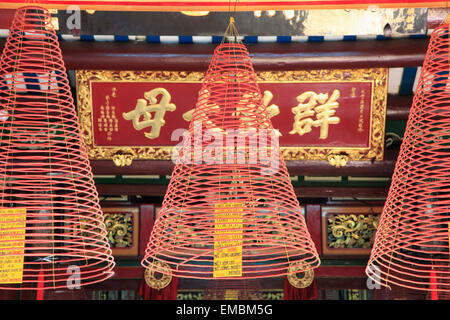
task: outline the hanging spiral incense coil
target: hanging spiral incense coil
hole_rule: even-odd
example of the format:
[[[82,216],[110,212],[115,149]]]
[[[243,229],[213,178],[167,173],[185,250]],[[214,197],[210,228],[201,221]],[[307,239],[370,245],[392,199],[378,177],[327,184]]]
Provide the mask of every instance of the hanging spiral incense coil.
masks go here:
[[[411,289],[431,291],[450,292],[450,147],[450,75],[449,56],[450,36],[449,23],[435,28],[432,34],[419,79],[405,133],[388,195],[376,234],[374,245],[366,272],[373,281],[384,286],[397,285]]]
[[[144,267],[151,268],[159,261],[167,263],[176,277],[209,279],[223,279],[275,277],[287,274],[291,262],[300,261],[311,269],[317,267],[320,262],[308,230],[278,146],[277,133],[273,128],[263,102],[249,54],[245,46],[239,43],[223,43],[216,48],[199,94],[198,101],[178,159],[160,212],[153,229],[142,263]]]
[[[68,80],[56,34],[51,23],[51,14],[45,9],[31,6],[17,9],[0,62],[0,107],[3,116],[0,120],[0,289],[39,290],[65,288],[73,288],[102,281],[112,276],[114,263],[85,146],[80,134],[79,122],[76,114]]]

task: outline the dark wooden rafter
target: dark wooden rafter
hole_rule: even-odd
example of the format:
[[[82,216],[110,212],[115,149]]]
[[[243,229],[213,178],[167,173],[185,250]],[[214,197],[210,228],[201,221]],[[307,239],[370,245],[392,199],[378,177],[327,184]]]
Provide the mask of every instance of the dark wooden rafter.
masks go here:
[[[307,187],[304,186],[300,187],[294,187],[294,191],[299,198],[320,198],[343,197],[377,198],[383,198],[387,196],[388,191],[388,187],[341,187],[329,186]],[[167,185],[137,184],[109,184],[97,183],[96,187],[100,195],[114,196],[123,195],[137,195],[144,196],[163,197],[165,194],[167,189]]]
[[[347,266],[326,265],[318,267],[320,268],[315,269],[315,276],[319,278],[335,278],[356,277],[360,277],[365,278],[365,265],[357,266]],[[124,267],[126,266],[119,266],[114,269],[115,273],[112,279],[143,279],[143,268],[139,266],[133,267],[135,266]]]
[[[411,95],[399,96],[401,95],[395,95],[387,94],[386,120],[402,120],[404,121],[408,119],[410,108],[412,104],[413,100],[413,96]]]
[[[325,161],[285,161],[290,175],[307,176],[333,176],[388,177],[392,175],[394,168],[398,150],[386,150],[384,160],[375,162],[367,161],[349,161],[346,166],[339,168],[334,167]],[[100,175],[122,175],[170,175],[175,164],[171,161],[155,160],[142,161],[133,161],[130,167],[117,167],[112,160],[92,160],[91,163],[94,173]],[[299,186],[294,188],[296,195],[301,198],[359,197],[368,198],[382,198],[386,197],[388,191],[388,187],[357,187],[335,186]],[[119,184],[113,183],[97,183],[96,186],[98,190],[99,194],[112,196],[117,195],[135,195],[160,197],[164,195],[168,185],[160,184],[131,184],[123,183]]]
[[[350,288],[357,289],[367,289],[367,279],[364,270],[365,266],[321,266],[315,270],[315,277],[319,289],[346,289]],[[115,268],[115,275],[110,279],[98,284],[91,285],[88,290],[138,290],[143,277],[143,268],[139,266],[133,267],[127,267],[121,266]],[[186,290],[204,290],[208,285],[205,281],[189,279],[180,279],[179,288]],[[260,283],[262,289],[283,289],[284,278],[270,278],[266,279]]]
[[[396,158],[398,154],[398,150],[385,150],[384,161],[349,161],[346,166],[338,168],[332,166],[326,161],[307,160],[295,161],[285,161],[289,174],[295,176],[352,176],[375,177],[390,177],[393,172]],[[170,175],[174,167],[174,163],[169,160],[134,160],[130,166],[120,167],[116,166],[112,160],[91,160],[91,164],[94,174],[103,175],[108,175],[112,174],[121,175]]]

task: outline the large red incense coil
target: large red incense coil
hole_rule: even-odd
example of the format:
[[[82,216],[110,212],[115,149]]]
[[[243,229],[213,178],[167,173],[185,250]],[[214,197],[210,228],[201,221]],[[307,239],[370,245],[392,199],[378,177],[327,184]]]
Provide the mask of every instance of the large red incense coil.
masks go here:
[[[391,185],[377,231],[373,248],[366,272],[375,283],[388,287],[393,284],[411,289],[433,291],[450,292],[450,137],[450,127],[449,34],[449,23],[438,27],[433,31],[414,98],[403,141],[393,176]],[[431,274],[436,274],[435,280],[430,281]]]
[[[177,277],[207,279],[247,279],[279,276],[317,267],[320,263],[316,250],[310,236],[278,145],[278,136],[272,125],[262,99],[248,51],[241,43],[222,43],[216,48],[204,79],[190,126],[186,134],[160,211],[151,234],[142,264],[146,268],[157,270],[162,273],[172,273]]]
[[[71,289],[105,280],[113,275],[114,263],[84,142],[81,137],[78,119],[76,114],[68,80],[56,34],[51,23],[51,15],[47,10],[31,6],[17,9],[1,59],[0,76],[0,106],[1,110],[0,153],[0,289],[18,289],[41,290],[63,288]]]

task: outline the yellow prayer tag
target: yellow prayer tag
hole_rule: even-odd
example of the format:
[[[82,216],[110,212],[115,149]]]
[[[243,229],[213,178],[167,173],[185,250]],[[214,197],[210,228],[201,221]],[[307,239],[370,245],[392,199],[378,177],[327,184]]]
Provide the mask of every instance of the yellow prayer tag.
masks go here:
[[[224,203],[215,205],[215,223],[214,246],[214,262],[213,277],[215,278],[239,276],[242,276],[242,261],[243,217],[243,203]]]
[[[26,216],[26,208],[4,208],[0,210],[0,284],[7,284],[22,283],[23,273],[25,238]]]

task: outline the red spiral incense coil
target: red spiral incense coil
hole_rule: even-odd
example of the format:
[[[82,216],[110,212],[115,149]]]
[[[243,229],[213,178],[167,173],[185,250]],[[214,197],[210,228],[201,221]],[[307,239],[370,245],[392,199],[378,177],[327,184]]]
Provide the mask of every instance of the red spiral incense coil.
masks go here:
[[[177,277],[205,279],[248,279],[280,276],[295,272],[294,267],[301,266],[300,271],[317,267],[320,263],[316,250],[310,236],[278,145],[278,136],[271,123],[259,89],[249,54],[245,46],[239,43],[223,43],[216,48],[203,82],[191,123],[187,131],[160,211],[151,234],[142,265],[162,273],[171,273]]]
[[[30,6],[17,9],[1,59],[0,74],[0,182],[0,288],[38,290],[65,288],[75,288],[104,280],[112,276],[114,263],[84,142],[81,137],[79,124],[56,34],[51,23],[51,14],[45,9]]]
[[[450,119],[450,109],[449,24],[438,26],[432,33],[415,94],[399,156],[396,165],[391,185],[377,231],[374,244],[366,271],[375,283],[385,286],[396,285],[412,289],[442,292],[450,292]]]

